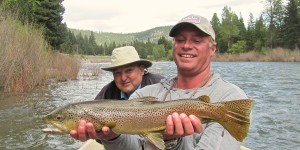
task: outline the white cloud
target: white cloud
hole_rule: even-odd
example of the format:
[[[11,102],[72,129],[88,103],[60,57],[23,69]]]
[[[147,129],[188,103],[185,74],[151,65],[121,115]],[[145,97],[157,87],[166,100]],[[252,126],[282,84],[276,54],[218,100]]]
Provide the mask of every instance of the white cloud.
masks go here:
[[[203,16],[210,20],[212,19],[213,13],[217,13],[220,19],[223,7],[228,5],[238,16],[241,12],[246,24],[248,20],[251,11],[256,19],[260,14],[263,11],[264,7],[260,0],[222,0],[224,1],[214,0],[205,1],[203,0],[184,0],[180,1],[174,0],[153,0],[149,1],[137,0],[111,0],[107,1],[93,0],[87,0],[83,1],[79,0],[65,0],[63,4],[65,8],[64,20],[70,28],[85,29],[96,31],[123,33],[128,33],[144,31],[158,26],[173,25],[182,18],[190,14],[198,14]]]

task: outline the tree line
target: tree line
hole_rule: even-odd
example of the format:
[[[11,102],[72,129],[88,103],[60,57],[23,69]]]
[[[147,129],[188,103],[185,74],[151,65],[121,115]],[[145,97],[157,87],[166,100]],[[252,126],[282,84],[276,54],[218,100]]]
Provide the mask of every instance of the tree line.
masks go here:
[[[271,49],[277,47],[281,47],[292,50],[299,49],[300,44],[300,6],[299,8],[300,0],[288,0],[287,4],[285,5],[282,0],[264,0],[265,9],[261,14],[259,18],[254,18],[252,13],[249,14],[250,18],[247,22],[247,27],[241,15],[238,15],[232,11],[230,7],[226,6],[224,7],[220,19],[214,12],[211,22],[216,33],[216,39],[218,52],[223,53],[241,53],[251,51],[261,51]],[[1,8],[18,15],[21,22],[32,22],[39,28],[43,28],[45,38],[53,49],[65,53],[92,55],[110,55],[113,49],[124,45],[119,44],[112,40],[109,43],[97,44],[93,31],[89,36],[84,36],[80,33],[75,35],[72,31],[68,29],[66,23],[62,22],[65,9],[62,4],[63,0],[29,0],[25,1],[13,0],[0,0]],[[171,41],[163,36],[156,42],[154,42],[149,39],[146,41],[140,41],[136,40],[126,44],[129,45],[135,46],[142,58],[150,57],[156,60],[163,58],[167,59],[171,59]]]
[[[238,53],[250,51],[254,50],[257,51],[261,51],[267,49],[271,49],[275,47],[282,47],[293,50],[295,49],[299,49],[300,43],[300,13],[299,0],[289,0],[285,7],[282,0],[264,0],[265,10],[261,14],[259,18],[255,19],[254,18],[252,13],[250,13],[247,28],[245,27],[243,19],[240,14],[239,18],[229,7],[225,6],[223,10],[221,19],[218,18],[217,14],[213,15],[211,22],[216,32],[217,41],[218,45],[218,50],[221,52]]]

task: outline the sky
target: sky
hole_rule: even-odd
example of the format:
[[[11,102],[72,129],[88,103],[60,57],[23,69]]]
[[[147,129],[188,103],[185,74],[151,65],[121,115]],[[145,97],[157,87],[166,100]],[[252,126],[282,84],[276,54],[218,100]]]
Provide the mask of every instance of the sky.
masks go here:
[[[239,16],[241,12],[245,25],[248,22],[250,13],[252,13],[255,19],[258,18],[265,8],[262,0],[188,0],[104,0],[64,0],[63,5],[65,8],[64,18],[63,22],[65,22],[69,28],[77,29],[90,30],[97,32],[129,33],[139,32],[154,28],[154,27],[163,26],[174,25],[182,18],[191,14],[197,14],[205,17],[210,21],[214,13],[218,14],[219,19],[221,19],[221,14],[224,7],[226,6],[230,7],[233,12]]]

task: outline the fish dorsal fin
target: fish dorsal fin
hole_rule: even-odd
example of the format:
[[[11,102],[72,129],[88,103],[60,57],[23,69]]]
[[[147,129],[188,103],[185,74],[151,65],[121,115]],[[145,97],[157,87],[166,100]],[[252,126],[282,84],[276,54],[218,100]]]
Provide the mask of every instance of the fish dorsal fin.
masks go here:
[[[155,132],[153,133],[145,134],[146,138],[153,144],[158,148],[162,150],[165,150],[165,144],[163,138],[163,134],[162,136],[161,132]]]
[[[210,103],[210,97],[206,95],[201,95],[203,96],[198,97],[199,100],[206,103]]]
[[[158,101],[158,98],[150,96],[145,96],[147,97],[135,98],[130,100],[132,101],[141,102],[154,101]]]
[[[134,102],[143,103],[143,104],[148,103],[146,104],[151,104],[155,103],[160,102],[158,98],[150,96],[145,96],[147,97],[144,97],[132,99]]]
[[[137,98],[137,100],[138,98],[140,102],[144,102],[147,101],[145,102],[152,101],[158,101],[158,98],[157,97],[149,96],[145,96],[147,97]]]

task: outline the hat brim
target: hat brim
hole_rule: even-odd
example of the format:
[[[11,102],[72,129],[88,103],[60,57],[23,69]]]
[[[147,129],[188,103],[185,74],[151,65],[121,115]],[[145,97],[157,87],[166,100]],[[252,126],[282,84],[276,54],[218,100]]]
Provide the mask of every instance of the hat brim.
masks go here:
[[[205,32],[197,26],[195,24],[188,22],[181,22],[179,23],[178,23],[174,26],[173,27],[170,31],[169,34],[170,37],[175,37],[175,36],[178,31],[178,29],[179,29],[185,25],[192,25],[197,29],[202,32],[208,35],[209,35],[209,34]]]
[[[100,68],[107,71],[113,71],[117,68],[119,67],[128,65],[133,64],[140,64],[144,65],[145,68],[148,68],[152,66],[152,62],[151,62],[147,60],[142,59],[140,60],[124,64],[117,66],[115,66]]]

